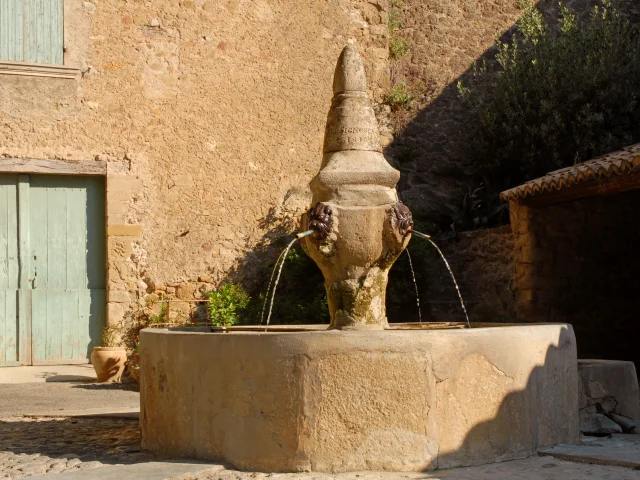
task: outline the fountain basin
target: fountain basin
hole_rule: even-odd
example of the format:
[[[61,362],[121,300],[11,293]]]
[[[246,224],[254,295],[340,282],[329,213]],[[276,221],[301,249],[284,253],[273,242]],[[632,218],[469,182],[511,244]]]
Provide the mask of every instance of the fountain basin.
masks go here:
[[[526,457],[545,447],[579,441],[576,341],[571,326],[563,324],[510,325],[486,323],[477,328],[424,329],[396,328],[383,331],[327,331],[306,327],[301,331],[271,331],[231,330],[221,333],[189,330],[145,329],[140,334],[142,447],[163,455],[228,462],[238,469],[288,472],[305,471],[336,472],[364,470],[415,471],[479,464]]]

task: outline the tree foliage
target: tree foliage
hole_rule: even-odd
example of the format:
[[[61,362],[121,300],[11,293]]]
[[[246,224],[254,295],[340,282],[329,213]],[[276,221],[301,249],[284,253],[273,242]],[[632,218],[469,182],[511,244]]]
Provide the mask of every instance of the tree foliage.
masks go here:
[[[471,110],[469,150],[473,163],[483,173],[497,174],[512,185],[617,149],[640,140],[640,36],[637,28],[607,1],[601,6],[595,6],[588,18],[582,21],[561,4],[557,26],[545,22],[540,11],[531,5],[526,7],[510,41],[497,43],[496,60],[500,67],[497,73],[490,71],[485,63],[474,65],[473,80],[468,86],[458,82],[458,92]]]

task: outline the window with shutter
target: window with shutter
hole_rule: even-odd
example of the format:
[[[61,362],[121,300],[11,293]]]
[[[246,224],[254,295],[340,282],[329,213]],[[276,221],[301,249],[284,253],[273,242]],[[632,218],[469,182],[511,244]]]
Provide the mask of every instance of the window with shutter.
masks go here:
[[[9,61],[45,64],[63,64],[63,0],[0,0],[0,61]]]

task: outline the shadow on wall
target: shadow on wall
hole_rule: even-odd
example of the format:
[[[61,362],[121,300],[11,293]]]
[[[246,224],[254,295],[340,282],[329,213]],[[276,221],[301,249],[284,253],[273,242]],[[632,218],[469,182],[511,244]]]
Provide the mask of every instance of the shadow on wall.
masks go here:
[[[287,204],[287,197],[283,205],[271,208],[266,217],[260,220],[259,227],[264,233],[254,247],[244,254],[226,276],[224,282],[243,283],[251,298],[243,317],[242,324],[260,324],[264,302],[274,267],[279,256],[294,238],[294,233],[299,231],[298,221],[303,212],[302,205],[306,208],[308,202],[306,198],[297,200],[294,205]],[[329,317],[323,278],[321,271],[296,242],[287,256],[278,285],[270,324],[329,324]]]
[[[467,190],[469,185],[477,185],[472,164],[473,152],[469,151],[467,139],[471,117],[458,95],[457,83],[470,84],[473,77],[472,66],[448,84],[432,99],[428,97],[439,89],[434,78],[441,72],[436,72],[439,65],[446,71],[453,63],[472,60],[454,59],[453,55],[464,56],[465,45],[456,47],[456,43],[483,41],[482,32],[476,37],[472,36],[459,39],[447,38],[448,22],[435,24],[431,17],[442,14],[443,9],[427,6],[407,0],[406,15],[422,15],[410,25],[413,36],[427,43],[431,42],[442,43],[451,42],[448,53],[452,58],[432,58],[420,51],[410,53],[409,65],[404,64],[405,60],[400,60],[397,67],[400,77],[404,76],[407,84],[419,86],[425,93],[421,103],[429,103],[415,113],[411,111],[412,119],[397,132],[394,140],[385,150],[385,154],[401,172],[401,178],[398,188],[402,199],[414,212],[422,211],[427,219],[438,221],[449,214],[444,204],[457,204]],[[504,12],[491,10],[489,6],[478,15],[467,11],[470,6],[457,1],[450,5],[451,9],[464,10],[467,14],[454,26],[460,31],[474,31],[478,25],[485,27],[489,24],[488,16],[509,15],[508,11],[513,8],[512,3],[504,2]],[[559,15],[559,6],[557,0],[542,0],[536,3],[546,21],[554,24]],[[613,0],[613,4],[622,12],[630,15],[633,21],[640,21],[640,5],[633,0]],[[565,0],[566,7],[580,16],[588,14],[594,4],[601,3],[591,0]],[[490,71],[495,71],[498,67],[495,56],[498,49],[493,45],[474,60],[480,65],[484,59]],[[498,37],[499,42],[506,42],[510,40],[515,29],[513,25]],[[481,99],[488,91],[488,84],[474,86]],[[420,29],[424,29],[428,34],[415,35]],[[486,21],[480,17],[486,13]],[[421,44],[422,49],[430,50]]]
[[[464,359],[452,375],[436,384],[437,414],[439,419],[446,418],[450,420],[445,426],[439,421],[440,428],[438,434],[439,453],[427,469],[487,464],[488,459],[507,460],[528,457],[540,449],[563,443],[576,444],[579,440],[577,365],[575,341],[570,329],[564,327],[560,332],[557,345],[550,345],[546,352],[522,351],[521,355],[541,356],[541,363],[533,369],[527,377],[509,376],[507,371],[501,371],[485,357],[473,354]],[[499,407],[495,409],[495,397],[505,396]],[[509,359],[509,363],[518,364],[518,359]]]

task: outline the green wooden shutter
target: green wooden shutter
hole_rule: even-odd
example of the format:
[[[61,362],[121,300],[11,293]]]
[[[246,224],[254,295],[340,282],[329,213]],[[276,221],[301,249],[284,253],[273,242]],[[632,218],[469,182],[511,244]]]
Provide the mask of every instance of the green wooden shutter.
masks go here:
[[[0,60],[19,61],[23,62],[49,64],[63,64],[63,0],[0,0]]]

